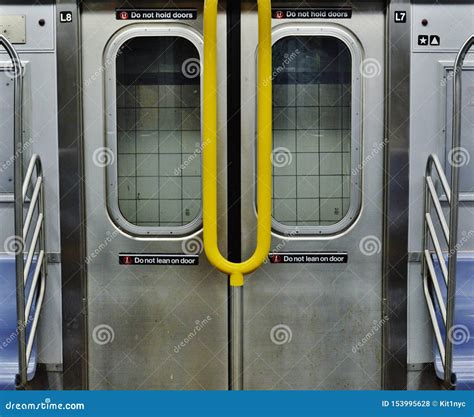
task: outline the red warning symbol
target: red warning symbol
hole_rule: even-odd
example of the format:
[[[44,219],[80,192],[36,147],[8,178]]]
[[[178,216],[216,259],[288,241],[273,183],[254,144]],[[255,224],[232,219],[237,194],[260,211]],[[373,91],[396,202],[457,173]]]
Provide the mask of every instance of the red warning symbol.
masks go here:
[[[123,259],[123,264],[127,265],[131,265],[133,262],[133,258],[129,256],[125,256]]]
[[[279,255],[273,255],[273,263],[281,263],[282,261],[282,257]]]
[[[276,11],[275,14],[275,18],[280,19],[284,18],[284,12],[282,11]]]
[[[129,19],[129,15],[128,12],[124,11],[123,11],[121,12],[120,13],[120,19],[124,20],[128,20]]]

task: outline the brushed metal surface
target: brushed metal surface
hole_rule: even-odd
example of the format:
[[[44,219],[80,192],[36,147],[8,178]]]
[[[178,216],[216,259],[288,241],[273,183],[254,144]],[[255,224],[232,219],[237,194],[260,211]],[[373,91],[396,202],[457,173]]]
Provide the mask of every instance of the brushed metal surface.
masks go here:
[[[65,389],[86,389],[88,385],[87,360],[87,324],[86,320],[87,309],[84,304],[87,288],[85,256],[85,228],[82,148],[83,144],[82,127],[82,95],[80,87],[81,74],[80,39],[80,12],[75,0],[58,0],[56,9],[57,19],[57,43],[58,107],[59,111],[58,120],[59,176],[61,247],[62,265],[61,263],[62,289],[61,295],[63,319],[62,325],[63,343],[64,385]],[[73,13],[73,22],[66,24],[60,23],[59,14],[65,11]]]
[[[357,4],[357,12],[350,21],[323,22],[353,32],[362,45],[364,57],[378,61],[380,73],[364,80],[363,95],[363,158],[371,157],[364,167],[363,210],[356,223],[343,234],[331,239],[286,240],[274,236],[272,248],[283,246],[285,251],[302,251],[343,250],[349,252],[349,263],[345,265],[266,265],[248,278],[243,296],[244,374],[244,389],[380,389],[382,376],[382,327],[387,323],[382,314],[382,282],[383,152],[373,152],[374,147],[384,142],[384,11],[381,3],[362,2]],[[120,267],[117,261],[118,252],[181,252],[181,241],[145,241],[126,237],[115,229],[106,214],[104,170],[92,164],[92,153],[104,143],[102,78],[84,90],[84,117],[85,129],[84,154],[86,183],[87,253],[92,253],[109,236],[113,236],[111,243],[88,264],[89,356],[90,388],[95,389],[226,389],[228,368],[227,309],[227,285],[225,277],[213,270],[202,255],[199,267],[185,270],[175,267]],[[253,161],[255,133],[255,56],[257,33],[255,4],[244,1],[242,19],[242,153],[249,156],[242,160],[243,259],[253,250],[255,225]],[[88,79],[102,66],[102,52],[111,35],[128,23],[116,21],[113,12],[116,2],[86,1],[82,16],[83,50],[83,78]],[[369,237],[379,246],[371,257],[364,254],[363,244]],[[225,186],[220,187],[221,224],[225,226]],[[225,59],[219,61],[220,84],[225,92]],[[224,127],[221,131],[219,162],[225,164]],[[202,17],[200,10],[198,21],[185,23],[201,31]],[[225,56],[225,37],[219,40],[220,56]],[[225,15],[221,12],[218,23],[225,34]],[[219,124],[225,126],[226,112],[221,110]],[[179,2],[184,7],[194,7],[194,2]],[[220,108],[225,110],[225,97],[222,93]],[[220,235],[223,243],[226,237],[222,226]],[[145,2],[134,2],[135,7],[143,6]]]
[[[85,1],[82,10],[83,56],[83,80],[94,80],[84,87],[84,152],[87,229],[87,254],[93,254],[104,241],[108,242],[105,249],[88,262],[88,336],[90,389],[227,389],[227,278],[209,265],[204,254],[200,256],[199,267],[142,266],[127,267],[118,264],[118,254],[122,252],[143,253],[183,253],[183,239],[143,240],[129,237],[118,231],[108,217],[106,205],[105,170],[93,164],[93,152],[105,144],[103,78],[92,76],[103,67],[103,52],[107,43],[116,31],[131,23],[116,20],[114,10],[122,2]],[[202,23],[202,2],[179,2],[179,7],[199,7],[198,21],[180,21],[181,29],[186,26],[201,33]],[[224,213],[226,176],[222,173],[219,198],[220,213]],[[225,167],[225,129],[220,129],[219,159]],[[134,7],[167,7],[165,2],[133,2]],[[225,89],[225,59],[219,59],[219,81]],[[226,44],[225,35],[218,40],[219,57],[225,56]],[[219,33],[225,33],[226,16],[223,11],[219,15]],[[222,245],[226,240],[224,215],[220,220]],[[169,26],[170,22],[141,22],[142,27],[152,25]],[[218,124],[225,127],[225,112],[220,112]],[[219,96],[219,108],[226,108],[225,96]],[[193,237],[200,240],[200,234]]]
[[[383,4],[356,2],[352,19],[314,22],[319,27],[331,25],[354,34],[362,46],[365,59],[371,59],[378,69],[374,75],[363,79],[363,161],[367,159],[363,171],[362,211],[360,217],[344,234],[328,239],[284,239],[274,236],[272,246],[275,251],[348,251],[349,261],[347,265],[299,265],[267,264],[247,278],[244,299],[244,385],[246,389],[381,389],[382,369],[382,328],[386,323],[382,315],[382,281],[383,151],[374,151],[376,146],[384,143],[384,45],[385,24]],[[246,105],[243,110],[243,154],[252,155],[255,130],[254,110],[255,106],[255,67],[247,64],[254,52],[246,47],[242,58],[243,89]],[[247,157],[243,161],[243,259],[253,250],[255,234],[253,160]],[[256,45],[256,14],[249,3],[242,16],[243,45]],[[365,255],[362,249],[369,239],[377,246],[372,256]],[[282,23],[274,20],[275,29]],[[360,67],[352,70],[360,74]],[[276,2],[275,7],[284,3]]]
[[[410,109],[409,105],[410,89],[410,41],[411,37],[410,26],[410,1],[396,0],[391,2],[387,10],[388,39],[387,60],[389,67],[387,73],[387,92],[388,96],[386,133],[388,140],[384,186],[385,193],[384,197],[385,203],[384,231],[385,235],[384,260],[384,312],[389,318],[388,324],[384,329],[383,367],[384,371],[383,389],[406,389],[407,377],[407,349],[408,245],[408,201],[409,189]],[[407,24],[396,24],[392,18],[395,12],[400,10],[407,12]]]

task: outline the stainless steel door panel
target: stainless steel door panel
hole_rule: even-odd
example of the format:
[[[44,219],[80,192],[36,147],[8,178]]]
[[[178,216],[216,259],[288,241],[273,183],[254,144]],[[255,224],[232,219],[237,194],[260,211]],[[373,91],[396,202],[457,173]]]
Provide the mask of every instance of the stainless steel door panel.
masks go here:
[[[271,244],[275,252],[348,251],[349,261],[347,265],[281,264],[267,264],[247,278],[244,295],[244,359],[244,387],[248,389],[381,389],[382,315],[382,208],[384,123],[384,13],[381,5],[357,3],[352,19],[313,22],[301,21],[302,25],[321,27],[329,25],[353,33],[363,47],[363,65],[374,64],[376,71],[363,77],[363,102],[362,106],[363,142],[362,168],[363,176],[362,210],[359,218],[351,227],[336,237],[283,239],[275,235]],[[253,159],[243,158],[243,197],[242,201],[244,258],[253,251],[255,231]],[[246,99],[243,111],[243,154],[253,153],[255,128],[253,113],[255,92],[255,67],[243,64],[243,95]],[[243,15],[243,45],[256,45],[256,16],[249,6]],[[252,58],[254,51],[248,48],[243,51],[243,63]],[[274,20],[274,31],[283,23]],[[297,26],[296,21],[291,21],[292,26]]]
[[[362,211],[356,222],[338,236],[324,239],[284,239],[275,234],[271,245],[275,251],[348,251],[349,261],[347,265],[281,265],[267,264],[246,279],[244,294],[244,389],[377,389],[381,387],[382,281],[381,274],[383,157],[384,97],[384,16],[382,6],[364,2],[354,7],[352,19],[314,22],[315,25],[333,26],[353,34],[363,47],[363,58],[378,63],[376,74],[363,79],[362,111],[363,129],[363,178]],[[90,387],[94,389],[227,389],[227,279],[208,265],[205,255],[201,255],[199,267],[163,267],[141,266],[125,267],[118,264],[118,253],[182,253],[183,240],[141,240],[132,238],[118,231],[107,214],[105,169],[94,164],[93,153],[105,144],[104,62],[102,54],[110,38],[129,23],[115,20],[114,8],[120,3],[88,1],[83,4],[82,24],[83,40],[83,79],[91,82],[84,88],[84,109],[87,230]],[[257,14],[254,2],[243,2],[242,21],[242,155],[242,178],[243,260],[253,252],[255,243],[254,168],[255,141]],[[219,96],[219,151],[220,177],[219,202],[221,247],[225,248],[226,175],[223,170],[226,159],[225,144],[226,97],[222,92]],[[226,89],[226,36],[219,36],[219,88]],[[202,32],[202,2],[180,2],[179,7],[199,7],[198,21],[180,22]],[[166,7],[164,2],[143,2],[133,2],[134,7]],[[225,17],[223,13],[219,17],[219,33],[226,34]],[[166,21],[141,25],[167,25]],[[275,29],[281,22],[274,20]]]
[[[205,256],[201,254],[198,266],[123,266],[118,263],[119,253],[182,253],[186,239],[163,238],[159,240],[133,238],[119,231],[108,215],[106,204],[106,167],[98,165],[93,153],[106,146],[104,75],[108,70],[103,54],[107,44],[116,31],[130,25],[170,27],[173,22],[123,22],[115,19],[115,8],[123,5],[118,2],[92,2],[86,1],[82,8],[84,111],[85,148],[84,153],[86,184],[89,349],[90,389],[227,389],[227,285],[225,277],[209,266]],[[182,2],[179,7],[197,7],[200,13],[197,21],[178,22],[181,26],[200,33],[202,24],[202,2]],[[142,2],[133,2],[134,7],[160,8],[169,7],[165,2]],[[219,150],[220,160],[225,161],[225,138],[222,139]],[[221,32],[225,33],[225,15],[220,18]],[[225,54],[225,37],[218,44]],[[199,244],[200,232],[190,237]],[[219,192],[223,200],[218,203],[224,207],[225,192]],[[221,98],[220,106],[225,106],[225,98]],[[219,115],[222,125],[224,115]],[[222,243],[227,237],[222,233]]]

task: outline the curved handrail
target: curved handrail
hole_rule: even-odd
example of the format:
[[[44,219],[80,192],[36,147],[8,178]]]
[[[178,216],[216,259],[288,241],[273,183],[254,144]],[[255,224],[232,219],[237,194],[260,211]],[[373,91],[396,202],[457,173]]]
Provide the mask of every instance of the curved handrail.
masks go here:
[[[454,324],[456,285],[456,274],[458,243],[459,187],[459,175],[460,165],[451,161],[451,184],[449,185],[437,155],[431,154],[428,159],[425,172],[423,240],[423,252],[422,273],[425,297],[429,311],[444,371],[444,382],[446,386],[451,387],[455,385],[456,378],[453,372],[453,342],[451,336],[451,330]],[[462,70],[464,60],[470,48],[474,46],[474,34],[464,44],[456,56],[453,72],[454,76],[452,150],[456,151],[461,146]],[[445,261],[430,214],[432,200],[448,245],[448,267],[446,268]],[[435,168],[446,195],[449,208],[449,228],[446,222],[440,202],[433,185],[432,176],[433,167]],[[429,248],[430,238],[433,243],[440,267],[447,289],[447,297],[446,304],[442,299],[433,263],[431,259],[432,254]],[[437,320],[433,302],[428,287],[428,271],[437,297],[446,331],[445,330],[444,346],[439,325]]]
[[[451,200],[451,189],[446,177],[440,161],[436,154],[430,154],[426,166],[425,173],[425,177],[431,177],[433,166],[435,167],[437,174],[439,178],[448,202],[449,204]]]
[[[13,71],[12,75],[14,80],[14,125],[13,131],[14,141],[14,187],[15,207],[14,211],[15,235],[19,246],[15,256],[16,276],[17,326],[19,359],[19,372],[18,377],[19,387],[23,387],[27,380],[27,371],[28,365],[26,361],[27,342],[26,341],[25,296],[25,287],[23,274],[24,268],[23,250],[24,244],[22,237],[23,235],[23,199],[22,195],[23,179],[22,152],[23,148],[22,137],[22,110],[23,88],[22,66],[20,58],[17,52],[11,43],[5,36],[0,34],[0,43],[6,51],[12,61]]]
[[[47,270],[45,226],[44,179],[41,158],[36,154],[32,155],[24,180],[22,188],[22,195],[23,203],[25,203],[27,192],[33,182],[33,173],[35,172],[36,180],[24,223],[23,234],[23,241],[26,245],[31,230],[33,230],[32,236],[29,240],[29,247],[26,253],[26,263],[23,272],[23,280],[26,288],[29,279],[31,283],[28,294],[24,294],[27,300],[25,310],[25,321],[23,327],[26,329],[31,321],[31,327],[26,339],[26,354],[24,358],[24,365],[28,368],[35,338],[39,319],[45,294]],[[36,303],[34,314],[31,319],[30,315],[35,299]],[[35,210],[37,214],[36,222],[33,227],[32,221]],[[32,271],[33,259],[37,251],[35,269]],[[21,380],[22,385],[26,384],[27,380]]]
[[[258,210],[257,229],[257,243],[255,251],[251,257],[242,263],[231,262],[222,256],[218,247],[217,228],[217,71],[217,10],[218,0],[205,0],[204,11],[204,81],[203,126],[204,142],[203,153],[203,232],[205,252],[211,264],[222,272],[230,275],[230,285],[235,286],[242,286],[244,282],[244,275],[254,271],[264,262],[270,249],[271,239],[272,166],[271,162],[272,144],[272,66],[271,24],[271,0],[258,0],[258,20],[259,24],[258,33],[259,38],[258,51],[258,134],[257,203]]]
[[[427,209],[429,206],[430,197],[434,204],[438,218],[442,228],[443,234],[447,243],[449,244],[449,228],[438,197],[436,191],[432,178],[433,167],[434,167],[440,181],[448,203],[449,205],[451,202],[451,189],[438,157],[436,154],[430,154],[426,165],[425,174],[425,186],[427,189],[425,196],[425,213],[427,213]]]
[[[450,336],[454,323],[456,284],[458,221],[459,211],[459,174],[460,168],[459,164],[451,163],[451,205],[449,227],[450,225],[450,236],[448,256],[448,276],[449,278],[447,290],[447,310],[446,333],[445,340],[446,346],[445,383],[451,385],[453,381],[453,342]],[[452,151],[456,151],[461,146],[461,124],[462,102],[462,70],[465,58],[468,52],[474,45],[474,35],[471,35],[462,46],[456,57],[453,70],[454,71],[453,88],[453,116]]]
[[[16,50],[11,43],[4,35],[0,34],[0,45],[2,45],[8,54],[12,62],[15,73],[13,74],[15,77],[22,74],[22,67],[20,58]]]
[[[33,154],[30,160],[30,162],[24,178],[24,182],[22,190],[22,196],[25,201],[29,185],[34,171],[35,171],[38,178],[43,176],[43,172],[42,163],[40,158],[38,154]]]

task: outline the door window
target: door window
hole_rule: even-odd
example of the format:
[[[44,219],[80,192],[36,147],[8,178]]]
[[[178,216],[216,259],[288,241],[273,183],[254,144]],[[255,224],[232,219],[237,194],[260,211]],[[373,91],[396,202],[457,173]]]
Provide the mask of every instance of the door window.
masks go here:
[[[275,42],[273,48],[273,213],[274,228],[287,231],[296,228],[310,232],[323,231],[324,227],[338,225],[348,214],[354,193],[359,194],[358,190],[351,186],[353,163],[358,160],[353,158],[352,152],[359,153],[359,145],[354,149],[353,103],[354,99],[353,82],[353,61],[350,49],[341,39],[329,36],[286,36]]]
[[[117,154],[116,168],[114,172],[116,181],[112,181],[116,219],[127,227],[132,225],[135,231],[140,230],[150,234],[154,233],[179,234],[180,230],[200,222],[201,208],[201,115],[200,54],[194,43],[181,36],[135,36],[122,43],[116,54],[115,65],[115,133]]]

